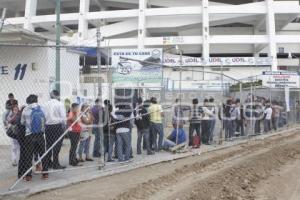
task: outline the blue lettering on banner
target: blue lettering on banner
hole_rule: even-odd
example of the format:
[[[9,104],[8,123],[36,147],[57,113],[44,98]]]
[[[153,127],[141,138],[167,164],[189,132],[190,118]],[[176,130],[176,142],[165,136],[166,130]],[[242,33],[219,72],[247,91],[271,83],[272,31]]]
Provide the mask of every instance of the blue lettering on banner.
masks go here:
[[[0,75],[8,75],[8,66],[0,66]]]
[[[14,80],[23,80],[24,77],[26,72],[27,66],[27,64],[19,64],[15,67]],[[8,75],[10,74],[10,70],[9,70],[8,66],[0,66],[0,75]]]
[[[15,71],[14,80],[23,80],[26,70],[27,66],[27,64],[24,64],[23,66],[20,64],[19,64],[15,67]]]

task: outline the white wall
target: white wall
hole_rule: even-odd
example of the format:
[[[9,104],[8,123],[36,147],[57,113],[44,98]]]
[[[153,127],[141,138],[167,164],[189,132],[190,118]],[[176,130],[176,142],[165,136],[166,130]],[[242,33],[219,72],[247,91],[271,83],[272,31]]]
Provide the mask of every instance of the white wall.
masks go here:
[[[7,99],[7,95],[11,92],[14,93],[15,97],[19,102],[20,105],[24,105],[27,97],[30,94],[38,94],[40,102],[46,101],[48,96],[49,90],[49,74],[47,66],[47,54],[47,50],[42,48],[36,48],[14,47],[0,47],[0,66],[8,66],[9,75],[0,75],[1,79],[0,78],[1,91],[0,100],[1,104],[0,109],[1,116],[5,109],[5,103]],[[19,64],[27,64],[27,68],[23,80],[14,80],[15,72],[15,67]],[[0,144],[7,144],[9,141],[4,132],[3,123],[1,123],[0,128]],[[32,68],[32,64],[33,62],[37,70],[33,71]]]
[[[7,99],[8,93],[14,93],[15,97],[19,102],[19,105],[24,105],[27,97],[30,94],[37,94],[39,97],[39,101],[41,104],[49,99],[50,85],[50,79],[55,79],[55,49],[51,48],[25,47],[0,47],[0,66],[8,66],[7,68],[9,75],[0,75],[0,82],[1,87],[0,104],[1,121],[0,128],[0,144],[7,144],[9,141],[5,134],[2,119],[2,114],[5,110],[4,106]],[[72,99],[72,91],[73,89],[77,90],[79,83],[79,55],[68,53],[64,48],[61,52],[61,78],[66,84],[61,87],[62,100],[67,97]],[[15,72],[15,67],[19,64],[27,64],[26,71],[23,80],[14,80]],[[33,65],[36,69],[33,71]],[[1,67],[0,69],[0,74],[1,74]]]

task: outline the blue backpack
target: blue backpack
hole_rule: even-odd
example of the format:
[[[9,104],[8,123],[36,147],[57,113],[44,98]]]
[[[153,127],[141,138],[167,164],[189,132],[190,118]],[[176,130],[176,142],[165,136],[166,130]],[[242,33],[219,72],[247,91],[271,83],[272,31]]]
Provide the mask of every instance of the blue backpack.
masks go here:
[[[38,107],[32,108],[31,117],[31,133],[35,134],[44,132],[44,128],[45,116],[40,106],[36,106]]]

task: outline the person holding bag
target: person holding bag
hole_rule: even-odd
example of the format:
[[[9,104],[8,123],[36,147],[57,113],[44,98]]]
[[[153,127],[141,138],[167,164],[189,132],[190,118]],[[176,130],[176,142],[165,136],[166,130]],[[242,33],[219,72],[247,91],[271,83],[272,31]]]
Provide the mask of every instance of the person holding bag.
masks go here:
[[[90,144],[92,132],[93,116],[88,105],[84,104],[81,108],[81,112],[83,112],[80,125],[81,125],[80,142],[78,150],[79,160],[77,161],[81,162],[88,161],[93,161],[93,159],[91,159],[89,154]],[[84,152],[86,156],[84,161],[82,155]]]
[[[20,118],[20,114],[19,109],[17,104],[15,104],[11,109],[11,110],[7,118],[7,123],[8,125],[6,134],[11,138],[12,143],[11,148],[12,167],[13,166],[17,166],[18,162],[19,155],[20,151],[20,146],[18,140],[18,135],[17,124]]]

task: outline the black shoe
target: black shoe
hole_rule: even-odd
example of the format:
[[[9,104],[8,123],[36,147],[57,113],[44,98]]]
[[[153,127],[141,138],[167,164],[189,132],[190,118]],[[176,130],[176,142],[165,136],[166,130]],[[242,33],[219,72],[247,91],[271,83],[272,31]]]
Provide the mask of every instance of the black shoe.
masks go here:
[[[148,152],[147,155],[154,155],[155,153],[151,151],[152,152]]]
[[[76,163],[72,163],[71,166],[76,167],[82,166],[84,165],[78,163],[78,162]]]
[[[143,152],[139,151],[138,150],[137,155],[141,155],[142,153]]]
[[[100,158],[101,156],[101,154],[93,154],[93,157],[96,158]]]
[[[116,161],[112,159],[108,159],[107,162],[113,162]]]
[[[51,161],[50,163],[49,161],[48,168],[53,168],[53,162]]]
[[[58,170],[65,169],[67,167],[65,166],[57,165],[59,166],[54,166],[53,169]]]

